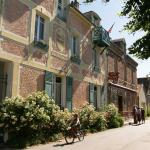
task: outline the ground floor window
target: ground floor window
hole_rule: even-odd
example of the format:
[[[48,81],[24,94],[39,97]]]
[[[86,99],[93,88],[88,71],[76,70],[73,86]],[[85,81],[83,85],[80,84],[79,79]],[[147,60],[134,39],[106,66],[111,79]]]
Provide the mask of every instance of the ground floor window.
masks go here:
[[[62,81],[61,77],[56,76],[54,73],[46,71],[45,76],[45,90],[46,92],[49,96],[50,97],[54,99],[57,105],[61,107],[62,91]]]
[[[96,109],[97,107],[97,86],[91,83],[89,85],[89,104],[92,104]]]

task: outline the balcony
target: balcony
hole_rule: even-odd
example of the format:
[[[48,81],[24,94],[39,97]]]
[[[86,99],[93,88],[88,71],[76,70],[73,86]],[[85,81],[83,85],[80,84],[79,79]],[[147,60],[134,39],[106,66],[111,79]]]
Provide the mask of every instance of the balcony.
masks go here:
[[[97,27],[96,27],[94,31],[94,34],[93,41],[97,46],[101,47],[105,47],[110,46],[110,40],[109,33],[101,26]]]

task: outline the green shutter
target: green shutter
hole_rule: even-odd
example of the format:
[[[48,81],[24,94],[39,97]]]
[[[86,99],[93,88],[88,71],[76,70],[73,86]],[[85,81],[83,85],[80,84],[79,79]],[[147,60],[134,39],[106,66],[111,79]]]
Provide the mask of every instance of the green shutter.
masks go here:
[[[46,71],[45,76],[45,92],[50,96],[48,97],[53,97],[51,98],[55,99],[55,74],[54,74],[51,72]]]
[[[66,106],[71,112],[72,108],[72,103],[73,89],[73,78],[68,76],[66,78]]]
[[[94,84],[90,83],[89,86],[89,104],[93,104],[94,106]]]

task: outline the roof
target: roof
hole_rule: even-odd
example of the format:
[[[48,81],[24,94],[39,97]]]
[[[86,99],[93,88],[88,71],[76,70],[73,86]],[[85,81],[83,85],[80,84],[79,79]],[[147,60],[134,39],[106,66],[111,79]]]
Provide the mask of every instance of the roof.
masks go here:
[[[90,11],[83,13],[84,15],[92,13],[93,14],[99,19],[101,20],[100,16],[95,12],[93,11]]]
[[[91,24],[95,26],[83,13],[71,4],[69,6],[72,8],[83,17],[85,18],[83,19],[85,19]]]

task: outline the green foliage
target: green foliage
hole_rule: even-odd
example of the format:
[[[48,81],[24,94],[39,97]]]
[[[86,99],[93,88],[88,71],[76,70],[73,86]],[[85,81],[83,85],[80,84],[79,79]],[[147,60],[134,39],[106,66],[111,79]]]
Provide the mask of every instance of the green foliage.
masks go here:
[[[134,33],[138,31],[144,31],[145,33],[145,35],[139,39],[129,48],[130,52],[130,54],[134,54],[139,58],[144,59],[148,59],[150,56],[150,45],[149,41],[150,37],[150,9],[149,0],[124,0],[124,5],[123,9],[121,13],[122,16],[128,16],[129,20],[129,21],[124,27],[124,29],[131,32],[132,33]]]
[[[48,97],[48,95],[43,92],[36,92],[24,99],[19,97],[11,98],[6,98],[2,105],[0,109],[0,123],[3,123],[3,128],[8,131],[9,135],[9,139],[8,144],[12,147],[23,148],[32,145],[41,143],[45,143],[50,141],[54,141],[58,139],[62,138],[62,134],[67,128],[71,119],[72,114],[66,108],[63,112],[55,103],[54,100]],[[86,105],[79,109],[75,109],[72,113],[78,113],[80,118],[81,126],[85,131],[91,132],[95,132],[105,130],[108,126],[108,128],[112,128],[119,127],[123,125],[123,121],[121,117],[117,112],[117,108],[113,105],[109,105],[104,108],[103,111],[95,111],[95,108],[91,105]]]
[[[110,128],[108,129],[113,128],[117,128],[123,126],[124,122],[123,119],[118,112],[118,111],[117,107],[113,104],[108,104],[110,105],[105,106],[103,110],[104,110],[106,119],[107,121],[107,128]]]
[[[74,112],[79,114],[81,125],[84,130],[88,132],[95,132],[105,130],[107,125],[106,119],[103,112],[99,112],[95,111],[95,109],[93,105],[90,105],[88,104],[79,109],[75,109]]]
[[[0,120],[4,125],[5,130],[9,130],[9,144],[14,145],[17,147],[25,147],[29,145],[47,142],[57,137],[56,135],[63,131],[66,126],[66,121],[69,117],[68,112],[66,109],[63,113],[60,109],[55,103],[54,100],[50,99],[46,93],[42,92],[37,92],[29,96],[25,99],[17,97],[15,98],[7,98],[2,105],[2,107],[0,111]]]

